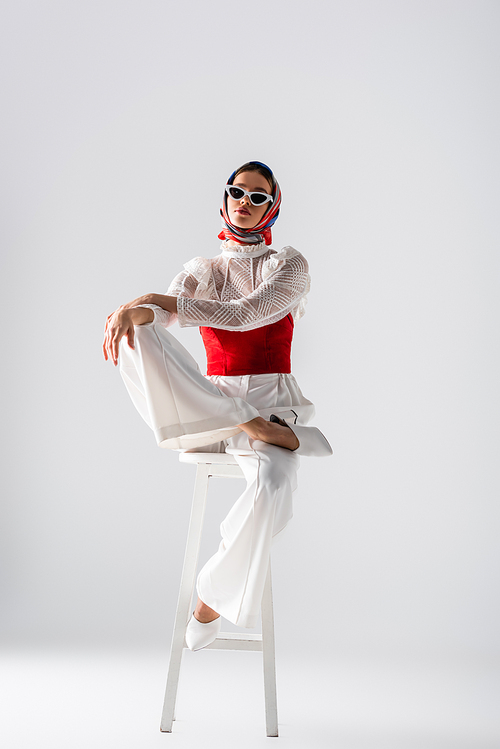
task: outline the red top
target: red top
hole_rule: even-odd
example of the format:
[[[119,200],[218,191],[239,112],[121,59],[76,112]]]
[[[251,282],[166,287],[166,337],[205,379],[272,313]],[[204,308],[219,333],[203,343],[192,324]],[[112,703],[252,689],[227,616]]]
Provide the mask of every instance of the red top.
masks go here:
[[[291,373],[291,345],[294,325],[292,314],[288,315],[275,323],[244,332],[199,326],[207,354],[207,375],[225,375],[232,376],[239,375],[273,373]]]

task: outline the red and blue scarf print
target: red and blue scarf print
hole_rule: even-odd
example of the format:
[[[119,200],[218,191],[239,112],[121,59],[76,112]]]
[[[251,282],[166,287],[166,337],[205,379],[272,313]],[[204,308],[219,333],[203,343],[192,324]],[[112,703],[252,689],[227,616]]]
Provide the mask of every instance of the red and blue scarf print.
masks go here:
[[[270,168],[261,162],[255,161],[251,161],[246,163],[241,167],[233,172],[229,178],[227,184],[232,184],[237,172],[242,172],[246,166],[253,165],[258,165],[266,169],[272,179],[272,192],[273,202],[269,204],[268,209],[258,224],[249,229],[244,229],[236,226],[230,221],[227,208],[227,194],[225,191],[220,211],[222,224],[223,228],[218,237],[223,240],[230,240],[231,239],[244,244],[256,244],[264,241],[266,245],[270,245],[272,241],[271,227],[277,219],[279,214],[281,201],[281,191],[279,185]]]

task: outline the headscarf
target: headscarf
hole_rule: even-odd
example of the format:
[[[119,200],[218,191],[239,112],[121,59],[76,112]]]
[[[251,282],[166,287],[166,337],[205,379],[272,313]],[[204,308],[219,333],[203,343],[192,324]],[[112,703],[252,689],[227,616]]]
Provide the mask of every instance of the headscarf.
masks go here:
[[[267,210],[258,224],[248,229],[241,228],[234,225],[230,220],[227,208],[227,200],[228,196],[225,190],[220,211],[221,216],[222,230],[217,237],[228,240],[232,239],[247,244],[255,244],[265,241],[266,245],[270,245],[272,241],[271,227],[277,219],[279,214],[281,201],[281,191],[279,185],[270,168],[261,162],[255,161],[249,161],[232,173],[227,182],[228,186],[232,184],[237,172],[244,171],[245,167],[252,165],[258,165],[265,168],[269,173],[272,180],[272,191],[273,203],[269,202]]]

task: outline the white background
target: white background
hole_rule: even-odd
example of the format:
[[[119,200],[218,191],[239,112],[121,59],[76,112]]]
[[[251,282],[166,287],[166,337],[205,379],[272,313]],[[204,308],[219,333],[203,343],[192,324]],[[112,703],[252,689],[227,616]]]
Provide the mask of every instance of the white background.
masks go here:
[[[302,459],[294,520],[273,553],[278,651],[284,665],[298,660],[338,674],[338,662],[445,663],[464,681],[467,668],[492,670],[499,661],[498,351],[499,55],[499,2],[283,1],[251,2],[39,2],[4,2],[0,22],[1,77],[2,299],[2,420],[1,629],[7,655],[35,647],[44,651],[154,648],[168,653],[194,474],[171,453],[160,450],[129,400],[117,371],[101,355],[104,319],[117,305],[148,291],[163,293],[184,262],[197,255],[218,254],[219,206],[226,178],[241,163],[255,158],[271,165],[283,189],[282,211],[273,233],[273,246],[293,245],[309,259],[313,283],[306,316],[296,327],[292,367],[305,395],[316,403],[316,420],[336,449],[333,459]],[[212,491],[202,562],[218,547],[218,525],[241,485],[222,481]],[[488,707],[489,687],[477,714],[468,699],[472,747],[500,732]],[[204,364],[198,329],[172,330]],[[365,743],[336,741],[338,746],[376,746],[369,731]]]

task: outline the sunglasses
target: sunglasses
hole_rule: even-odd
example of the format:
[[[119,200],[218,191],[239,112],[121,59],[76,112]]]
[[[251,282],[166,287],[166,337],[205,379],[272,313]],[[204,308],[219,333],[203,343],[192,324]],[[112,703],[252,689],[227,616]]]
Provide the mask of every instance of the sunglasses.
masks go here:
[[[260,206],[268,202],[273,202],[273,197],[267,194],[260,192],[248,192],[242,188],[231,185],[226,185],[225,190],[230,197],[235,200],[241,200],[244,196],[248,196],[251,203],[255,206]]]

